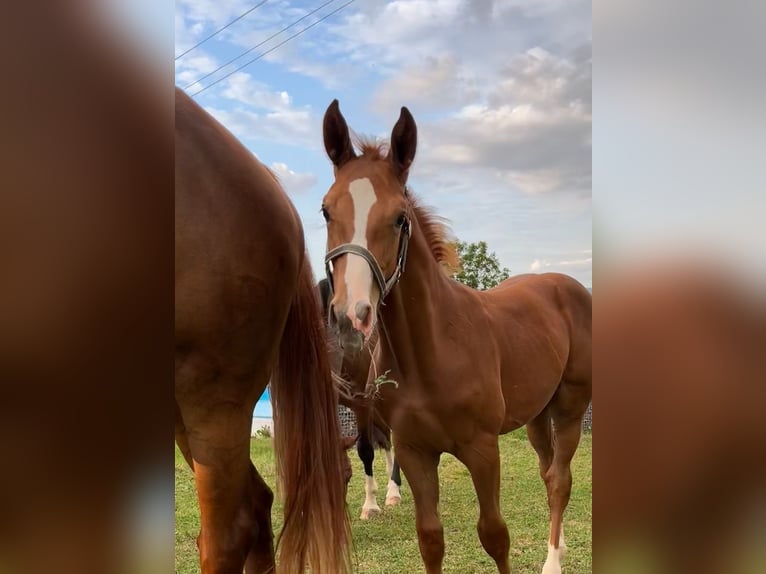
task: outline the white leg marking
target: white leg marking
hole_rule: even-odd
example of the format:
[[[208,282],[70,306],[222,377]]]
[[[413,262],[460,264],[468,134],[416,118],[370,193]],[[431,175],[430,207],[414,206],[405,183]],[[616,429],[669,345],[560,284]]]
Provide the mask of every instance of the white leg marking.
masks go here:
[[[367,520],[372,516],[380,513],[381,510],[376,501],[377,488],[377,484],[373,476],[365,476],[365,500],[360,518],[363,520]]]
[[[393,470],[393,456],[390,450],[385,450],[386,468],[386,474],[389,479],[391,478]]]
[[[386,501],[385,502],[386,506],[397,506],[401,501],[400,488],[394,481],[389,479],[386,497]]]
[[[549,542],[548,547],[548,554],[542,570],[542,574],[562,574],[561,563],[561,549],[555,549]]]
[[[548,544],[548,552],[546,560],[543,567],[542,574],[561,574],[562,570],[561,566],[561,562],[566,552],[566,546],[564,541],[563,528],[563,524],[560,528],[559,544],[559,548],[554,548],[550,541]]]
[[[560,557],[562,558],[565,556],[567,549],[564,538],[563,523],[560,528],[559,548],[560,552]]]
[[[367,302],[372,305],[371,295],[373,284],[373,278],[371,270],[366,260],[356,254],[347,254],[345,277],[346,286],[348,297],[348,304],[347,315],[356,329],[361,327],[356,318],[356,302]],[[363,178],[352,181],[349,185],[349,191],[352,199],[354,214],[354,228],[351,243],[367,248],[367,240],[366,235],[369,215],[377,199],[373,186],[368,178]],[[369,337],[369,332],[364,334]]]

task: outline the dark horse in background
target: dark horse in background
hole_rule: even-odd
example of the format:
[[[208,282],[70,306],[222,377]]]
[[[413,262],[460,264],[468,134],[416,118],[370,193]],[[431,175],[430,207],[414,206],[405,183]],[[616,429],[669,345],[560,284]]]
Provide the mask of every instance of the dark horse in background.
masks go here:
[[[325,448],[340,441],[336,392],[330,370],[323,325],[316,301],[300,218],[273,174],[220,124],[181,91],[176,88],[175,165],[175,383],[177,444],[194,472],[201,517],[201,530],[198,540],[202,573],[212,574],[264,574],[276,571],[271,520],[272,492],[250,460],[250,438],[253,407],[271,378],[275,426],[276,469],[284,501],[284,527],[278,540],[280,574],[303,574],[307,562],[315,573],[334,574],[349,572],[349,524],[345,506],[344,463],[340,449]]]
[[[579,444],[583,416],[591,399],[591,294],[573,278],[555,273],[514,276],[489,291],[479,292],[445,276],[441,264],[453,250],[444,225],[418,203],[406,186],[417,145],[417,129],[411,113],[403,107],[388,147],[362,142],[358,156],[336,99],[324,116],[324,145],[334,167],[335,180],[323,200],[322,211],[327,223],[327,266],[333,289],[329,318],[336,323],[343,348],[357,347],[378,328],[381,337],[373,359],[379,372],[400,384],[381,386],[376,407],[393,432],[396,455],[413,494],[420,551],[428,574],[441,574],[444,551],[444,535],[438,512],[439,490],[438,466],[441,453],[450,452],[469,469],[479,503],[478,535],[486,552],[493,558],[500,574],[510,574],[508,529],[500,511],[499,492],[501,475],[498,436],[526,425],[528,436],[539,457],[540,473],[547,489],[550,518],[547,556],[542,574],[560,574],[564,549],[563,516],[570,497],[572,481],[570,463]]]
[[[372,357],[372,350],[377,342],[377,333],[373,334],[367,347],[355,353],[345,352],[333,343],[331,337],[337,337],[337,331],[331,327],[329,321],[325,321],[328,337],[328,342],[334,370],[348,387],[347,393],[340,393],[339,402],[344,406],[352,410],[356,419],[357,433],[355,442],[358,456],[363,465],[365,474],[365,498],[360,516],[363,521],[382,512],[377,502],[378,485],[374,477],[373,466],[376,449],[383,450],[386,458],[386,476],[388,480],[385,506],[397,506],[401,500],[401,475],[398,462],[391,452],[391,430],[375,411],[373,402],[364,398]],[[329,279],[324,278],[317,285],[318,294],[325,318],[328,318],[330,295]],[[355,400],[354,396],[361,397]]]

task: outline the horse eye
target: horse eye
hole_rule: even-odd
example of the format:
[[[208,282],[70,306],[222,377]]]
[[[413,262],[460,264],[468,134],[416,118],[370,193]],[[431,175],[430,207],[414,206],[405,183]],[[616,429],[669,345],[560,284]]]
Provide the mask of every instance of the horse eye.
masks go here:
[[[404,225],[405,221],[405,214],[403,213],[401,214],[400,214],[396,221],[395,225],[400,228]]]
[[[326,207],[322,206],[320,210],[326,222],[329,222],[330,218],[330,216],[328,210],[327,211]]]

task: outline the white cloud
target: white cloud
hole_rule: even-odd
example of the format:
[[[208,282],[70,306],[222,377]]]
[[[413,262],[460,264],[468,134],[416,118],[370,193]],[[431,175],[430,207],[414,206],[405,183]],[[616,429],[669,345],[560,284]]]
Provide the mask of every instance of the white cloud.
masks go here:
[[[308,110],[276,110],[262,114],[251,111],[243,106],[232,109],[223,109],[207,105],[206,110],[217,119],[239,139],[244,142],[255,141],[276,143],[287,145],[318,148],[320,142],[317,136],[317,122],[312,119]]]
[[[321,143],[321,126],[320,119],[312,114],[311,108],[307,106],[295,107],[289,93],[283,90],[277,91],[262,83],[254,81],[250,75],[245,73],[236,73],[222,82],[224,88],[220,95],[234,104],[231,108],[209,107],[208,111],[242,140],[256,140],[317,149]]]
[[[308,43],[302,53],[294,44],[289,51],[277,50],[276,59],[309,69],[329,61],[341,67],[353,63],[358,73],[346,75],[342,89],[353,89],[361,70],[380,81],[371,93],[370,108],[382,117],[395,118],[400,105],[407,105],[414,114],[420,130],[419,167],[429,172],[463,176],[462,168],[469,166],[483,170],[482,178],[501,182],[509,189],[529,194],[569,193],[589,198],[591,190],[591,90],[590,3],[582,1],[480,0],[398,0],[386,3],[366,3],[321,27],[323,36]],[[447,116],[435,117],[435,112],[446,112]]]
[[[547,271],[557,271],[567,273],[574,269],[583,270],[592,268],[592,258],[588,257],[589,258],[567,259],[550,262],[549,260],[534,259],[529,268],[532,272],[538,272],[542,270]]]
[[[591,185],[591,161],[590,62],[577,63],[536,48],[510,59],[503,68],[502,80],[488,95],[486,103],[478,103],[465,106],[446,120],[424,124],[422,140],[436,143],[425,149],[421,160],[436,163],[448,168],[450,161],[489,169],[514,189],[533,194],[563,191],[589,196]]]
[[[249,0],[176,0],[176,12],[180,12],[194,24],[211,25],[208,27],[220,27],[229,22],[244,12],[253,5]],[[255,12],[253,16],[258,15]]]
[[[179,61],[176,65],[176,83],[184,88],[217,68],[218,64],[214,58],[200,51],[190,53]],[[189,88],[191,93],[200,88],[200,83]]]
[[[309,173],[297,173],[289,168],[285,163],[276,162],[271,164],[270,168],[275,173],[285,189],[290,194],[298,194],[308,190],[317,183],[317,176]]]
[[[292,97],[285,91],[276,91],[272,90],[265,84],[253,81],[248,73],[237,72],[229,77],[226,81],[227,87],[223,90],[222,95],[227,98],[241,102],[257,108],[263,108],[275,110],[289,110],[292,103]]]
[[[471,79],[461,76],[457,60],[451,54],[438,57],[430,57],[421,62],[411,66],[387,79],[377,89],[373,99],[373,107],[382,111],[395,108],[405,102],[410,106],[416,103],[422,103],[431,107],[450,107],[468,103],[480,93]]]

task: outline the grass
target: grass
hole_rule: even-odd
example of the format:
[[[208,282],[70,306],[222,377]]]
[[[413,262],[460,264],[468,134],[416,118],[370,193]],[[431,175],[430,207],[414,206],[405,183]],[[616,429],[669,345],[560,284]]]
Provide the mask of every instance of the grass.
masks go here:
[[[359,515],[364,497],[364,475],[361,463],[352,449],[351,456],[354,475],[349,486],[348,499],[353,531],[356,572],[373,574],[411,574],[423,571],[414,524],[414,509],[410,491],[403,476],[402,505],[391,509],[384,508],[385,486],[385,460],[381,452],[376,456],[374,470],[379,485],[378,502],[384,513],[368,521],[359,520]],[[539,476],[536,455],[527,441],[523,428],[500,438],[503,475],[501,481],[501,507],[511,535],[511,568],[514,574],[540,573],[547,552],[548,511],[544,486]],[[481,547],[475,527],[478,516],[478,506],[468,470],[452,456],[443,454],[440,466],[440,511],[444,529],[446,550],[444,564],[444,574],[492,574],[497,572],[494,563]],[[584,434],[572,464],[573,488],[564,523],[568,552],[563,563],[564,574],[586,574],[592,571],[591,546],[592,434]],[[192,474],[176,447],[175,557],[177,574],[199,573],[198,556],[195,541],[200,527]],[[270,485],[274,485],[274,466],[271,439],[257,438],[251,440],[251,456],[259,471]],[[274,503],[274,528],[279,530],[281,507]]]

